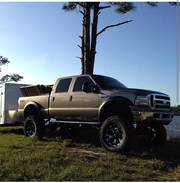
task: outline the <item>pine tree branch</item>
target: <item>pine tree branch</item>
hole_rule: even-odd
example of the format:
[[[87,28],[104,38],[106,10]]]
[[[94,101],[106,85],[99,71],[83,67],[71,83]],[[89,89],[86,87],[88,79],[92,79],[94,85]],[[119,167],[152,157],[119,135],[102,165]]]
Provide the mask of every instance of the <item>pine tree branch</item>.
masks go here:
[[[153,7],[156,7],[158,4],[158,2],[147,2],[147,4]]]
[[[13,81],[17,82],[18,81],[24,78],[18,74],[13,74],[7,75],[9,74],[6,75],[1,78],[0,79],[0,83],[3,83]]]
[[[80,7],[85,8],[85,6],[83,2],[76,2]]]
[[[81,36],[77,36],[81,39],[84,37],[80,35]]]
[[[82,60],[82,58],[78,56],[75,57],[79,59]]]
[[[75,2],[68,2],[64,3],[62,8],[63,10],[68,12],[69,11],[75,10],[77,6],[77,3]]]
[[[82,46],[78,45],[77,45],[81,50],[82,48]]]
[[[110,28],[122,25],[133,21],[134,20],[129,20],[131,21],[126,21],[119,23],[110,25],[103,28],[102,30],[97,33],[97,37],[98,36],[105,31]]]
[[[108,5],[110,6],[103,6],[99,7],[100,10],[110,8],[112,6]]]
[[[0,66],[7,64],[11,63],[10,62],[8,59],[2,56],[0,56]]]
[[[83,11],[81,10],[78,11],[83,15],[84,15]]]

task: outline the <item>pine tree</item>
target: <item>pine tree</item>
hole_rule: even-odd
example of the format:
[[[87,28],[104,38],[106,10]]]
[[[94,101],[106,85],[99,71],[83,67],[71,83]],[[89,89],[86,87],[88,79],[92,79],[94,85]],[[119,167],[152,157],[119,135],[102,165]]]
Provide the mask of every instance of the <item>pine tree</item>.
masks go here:
[[[8,74],[0,78],[0,83],[3,83],[11,81],[15,81],[16,82],[24,78],[18,74]],[[5,65],[9,64],[10,62],[8,59],[2,56],[0,56],[0,67],[2,66]],[[1,72],[1,68],[0,68],[0,72]]]
[[[99,16],[102,10],[108,9],[114,7],[115,7],[116,12],[121,14],[125,14],[136,9],[136,7],[134,3],[130,2],[112,2],[108,3],[92,2],[68,2],[63,4],[63,10],[68,11],[72,11],[76,9],[80,10],[79,11],[82,15],[83,16],[82,21],[82,35],[80,36],[81,40],[81,45],[82,46],[78,45],[81,49],[81,58],[80,56],[82,68],[81,74],[93,74],[94,69],[95,57],[96,53],[97,37],[104,32],[110,28],[119,26],[132,22],[132,20],[129,20],[110,25],[107,26],[98,32],[98,24]],[[159,4],[156,2],[149,2],[145,3],[152,7],[155,7]],[[168,4],[175,5],[178,3],[172,2]],[[92,25],[91,22],[91,16],[92,18]]]

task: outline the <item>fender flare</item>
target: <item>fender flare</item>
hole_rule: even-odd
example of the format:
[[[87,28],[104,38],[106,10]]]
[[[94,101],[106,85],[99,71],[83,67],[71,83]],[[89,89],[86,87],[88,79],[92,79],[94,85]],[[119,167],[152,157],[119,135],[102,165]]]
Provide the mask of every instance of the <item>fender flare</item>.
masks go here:
[[[38,115],[38,118],[41,112],[41,109],[38,103],[31,101],[32,102],[28,102],[24,107],[24,120],[25,118],[25,113],[28,108],[31,107],[35,108],[36,112],[36,115]]]
[[[124,105],[128,106],[133,106],[134,104],[128,99],[124,97],[114,96],[116,97],[111,97],[107,99],[107,100],[103,102],[99,108],[98,114],[98,118],[101,123],[103,121],[101,121],[103,114],[104,110],[110,105],[117,104]],[[132,109],[129,107],[130,111]]]

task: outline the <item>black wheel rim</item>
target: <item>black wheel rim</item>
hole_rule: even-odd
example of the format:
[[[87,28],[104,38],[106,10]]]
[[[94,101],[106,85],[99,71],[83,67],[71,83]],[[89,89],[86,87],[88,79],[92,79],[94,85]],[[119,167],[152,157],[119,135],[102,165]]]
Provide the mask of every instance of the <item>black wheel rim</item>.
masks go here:
[[[108,125],[105,129],[104,133],[103,137],[104,135],[104,140],[106,144],[110,147],[119,147],[121,145],[124,138],[123,131],[123,129],[115,123],[112,123]]]
[[[26,125],[25,132],[26,136],[30,136],[29,137],[34,135],[36,131],[36,128],[33,122],[34,121],[29,120]]]

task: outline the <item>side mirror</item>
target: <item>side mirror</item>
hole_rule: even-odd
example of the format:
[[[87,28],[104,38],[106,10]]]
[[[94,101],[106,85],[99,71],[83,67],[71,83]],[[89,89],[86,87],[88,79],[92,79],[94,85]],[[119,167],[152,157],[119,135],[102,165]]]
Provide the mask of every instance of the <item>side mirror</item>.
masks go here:
[[[86,83],[83,83],[82,87],[82,91],[87,92],[85,93],[91,92],[91,84],[88,82],[84,82]]]
[[[95,84],[92,88],[92,92],[97,93],[101,92],[100,91],[99,87],[96,85]]]

